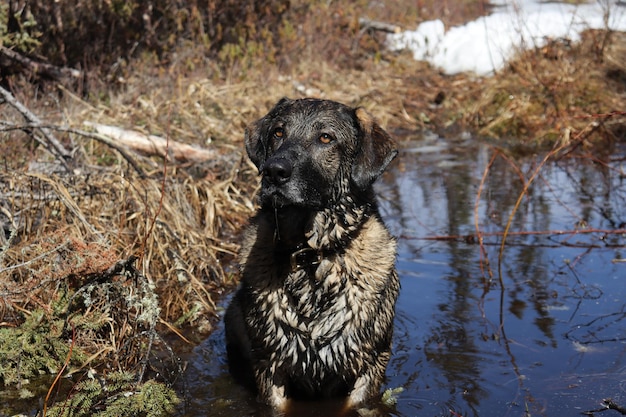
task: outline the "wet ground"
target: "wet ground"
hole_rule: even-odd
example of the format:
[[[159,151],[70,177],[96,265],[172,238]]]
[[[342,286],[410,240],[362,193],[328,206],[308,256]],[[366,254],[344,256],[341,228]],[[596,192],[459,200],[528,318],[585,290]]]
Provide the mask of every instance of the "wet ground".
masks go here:
[[[399,240],[398,269],[403,283],[398,303],[393,356],[388,368],[385,389],[401,388],[395,407],[376,405],[345,415],[382,416],[573,416],[601,408],[601,400],[608,398],[626,406],[626,225],[626,146],[600,156],[569,156],[540,166],[544,154],[515,159],[473,139],[451,141],[433,136],[404,141],[399,159],[378,184],[383,218]],[[186,383],[187,400],[181,416],[263,416],[272,414],[244,390],[234,384],[227,373],[222,328],[192,352],[188,360]],[[339,415],[338,404],[301,403],[289,414],[304,417]],[[502,248],[503,233],[514,210],[505,244]],[[602,416],[620,415],[617,411],[608,410]]]

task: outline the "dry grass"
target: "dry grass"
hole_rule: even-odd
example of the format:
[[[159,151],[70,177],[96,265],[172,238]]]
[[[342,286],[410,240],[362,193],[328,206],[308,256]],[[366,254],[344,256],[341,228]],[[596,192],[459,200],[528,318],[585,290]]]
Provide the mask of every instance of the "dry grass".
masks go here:
[[[483,80],[480,84],[469,91],[469,98],[463,100],[466,110],[465,123],[486,137],[520,140],[525,146],[549,145],[557,141],[579,140],[588,144],[620,141],[624,139],[624,124],[626,120],[624,101],[626,94],[626,34],[600,31],[589,31],[584,34],[581,44],[573,44],[563,41],[554,41],[542,48],[524,52],[497,76]],[[607,35],[611,38],[607,43]]]

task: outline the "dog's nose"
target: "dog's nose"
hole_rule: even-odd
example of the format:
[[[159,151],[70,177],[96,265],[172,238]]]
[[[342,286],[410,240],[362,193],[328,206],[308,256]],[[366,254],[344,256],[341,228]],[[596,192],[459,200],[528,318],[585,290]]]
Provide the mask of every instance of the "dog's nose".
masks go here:
[[[282,158],[272,158],[266,162],[263,168],[263,175],[267,178],[273,183],[279,185],[284,183],[288,181],[292,173],[292,166],[290,162],[286,159]]]

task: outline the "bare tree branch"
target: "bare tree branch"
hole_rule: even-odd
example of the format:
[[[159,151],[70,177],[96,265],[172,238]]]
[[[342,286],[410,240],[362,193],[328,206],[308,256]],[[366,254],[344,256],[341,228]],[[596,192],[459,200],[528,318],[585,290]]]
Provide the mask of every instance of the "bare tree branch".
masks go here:
[[[107,137],[94,132],[91,132],[64,126],[33,124],[18,125],[5,122],[0,122],[7,127],[0,128],[0,132],[4,131],[15,130],[38,129],[45,129],[54,130],[66,133],[70,133],[96,140],[114,149],[121,154],[142,179],[146,177],[145,171],[140,166],[136,160],[132,157],[127,148],[114,142],[114,141]]]
[[[368,19],[366,18],[359,18],[359,23],[360,27],[364,30],[376,30],[391,33],[398,33],[402,31],[401,27],[397,25]]]
[[[83,73],[80,71],[75,69],[64,67],[60,67],[45,63],[35,61],[15,51],[0,45],[0,56],[4,56],[10,60],[15,62],[33,73],[45,75],[57,79],[67,78],[78,79],[82,77]]]
[[[69,166],[67,161],[71,159],[72,155],[70,151],[66,149],[50,131],[49,129],[43,127],[39,129],[43,135],[49,146],[44,146],[48,149],[52,148],[54,152],[52,152],[63,165],[67,171],[71,172],[71,168]],[[4,100],[6,102],[20,112],[27,121],[35,125],[42,125],[41,120],[12,95],[9,91],[0,86],[0,95]],[[31,135],[40,143],[43,143],[35,135]]]

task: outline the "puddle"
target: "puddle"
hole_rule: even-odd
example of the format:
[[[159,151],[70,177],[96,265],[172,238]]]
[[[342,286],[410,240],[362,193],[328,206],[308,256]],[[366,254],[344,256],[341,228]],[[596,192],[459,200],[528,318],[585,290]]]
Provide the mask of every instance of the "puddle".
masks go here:
[[[377,184],[384,220],[399,240],[398,268],[402,284],[395,325],[394,349],[384,389],[402,387],[395,410],[381,406],[367,415],[388,416],[478,416],[482,417],[579,415],[583,411],[597,409],[606,397],[626,405],[626,261],[626,237],[613,231],[626,228],[625,147],[595,162],[587,158],[571,158],[544,165],[517,207],[501,256],[502,233],[521,192],[541,160],[541,156],[518,161],[494,155],[494,149],[471,140],[455,142],[431,138],[425,141],[406,142],[394,166]],[[223,332],[221,328],[189,355],[185,391],[188,398],[180,416],[270,416],[270,410],[258,404],[250,394],[233,383],[227,371]],[[310,416],[339,415],[337,403],[302,403],[291,415]],[[482,234],[482,246],[476,236],[476,224]],[[488,165],[490,174],[480,183]]]

